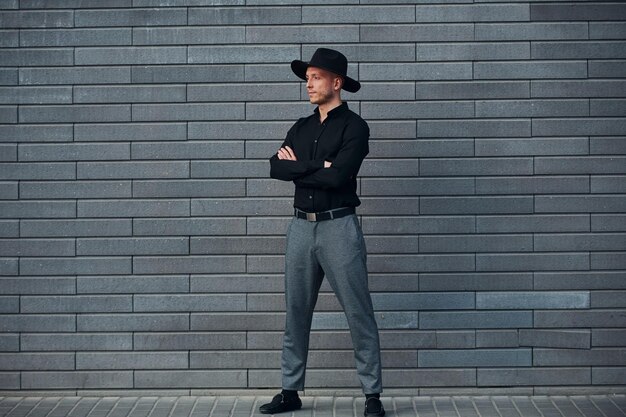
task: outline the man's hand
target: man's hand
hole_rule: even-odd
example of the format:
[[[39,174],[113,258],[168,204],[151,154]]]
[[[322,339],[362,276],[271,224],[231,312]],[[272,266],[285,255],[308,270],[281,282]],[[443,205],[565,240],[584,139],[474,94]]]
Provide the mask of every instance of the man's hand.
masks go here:
[[[289,160],[296,161],[297,159],[294,152],[289,146],[285,146],[285,147],[279,149],[277,153],[278,158],[281,160]]]
[[[328,168],[332,166],[332,162],[326,161],[324,161],[324,168]]]

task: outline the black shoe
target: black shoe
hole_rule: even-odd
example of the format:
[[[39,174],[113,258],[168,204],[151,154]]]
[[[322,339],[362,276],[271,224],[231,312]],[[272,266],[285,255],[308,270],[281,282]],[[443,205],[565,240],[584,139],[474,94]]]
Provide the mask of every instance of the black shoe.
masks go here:
[[[382,403],[379,399],[375,397],[367,398],[365,404],[364,416],[369,417],[381,417],[385,415],[385,411],[383,407]]]
[[[273,397],[272,402],[260,406],[260,412],[263,414],[276,414],[289,411],[297,410],[302,407],[302,403],[300,399],[297,394],[293,397],[288,397],[280,393]]]

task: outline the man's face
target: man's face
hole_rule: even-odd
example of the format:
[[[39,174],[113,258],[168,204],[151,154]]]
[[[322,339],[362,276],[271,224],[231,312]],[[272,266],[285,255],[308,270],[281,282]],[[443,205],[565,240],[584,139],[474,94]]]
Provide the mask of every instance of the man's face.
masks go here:
[[[320,105],[328,102],[336,95],[338,95],[341,87],[341,81],[339,76],[323,69],[315,67],[308,67],[306,73],[306,82],[307,91],[311,103]]]

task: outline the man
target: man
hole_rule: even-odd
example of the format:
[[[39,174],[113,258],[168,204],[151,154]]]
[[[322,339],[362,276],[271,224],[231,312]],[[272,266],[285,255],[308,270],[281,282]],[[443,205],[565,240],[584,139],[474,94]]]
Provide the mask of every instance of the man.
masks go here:
[[[356,194],[356,177],[363,160],[368,153],[369,127],[363,119],[349,109],[347,103],[342,102],[340,94],[342,88],[350,92],[359,91],[360,83],[347,76],[347,61],[344,55],[334,49],[318,48],[309,62],[294,60],[290,66],[298,77],[305,80],[310,102],[318,105],[312,115],[299,119],[290,129],[282,146],[270,159],[272,178],[295,182],[294,217],[288,226],[285,262],[285,281],[286,321],[282,354],[282,392],[275,396],[271,402],[260,407],[261,413],[272,414],[299,409],[302,404],[297,391],[303,390],[312,316],[321,283],[325,275],[329,281],[346,315],[353,343],[358,374],[363,391],[366,396],[364,415],[382,417],[385,413],[379,398],[382,390],[379,337],[368,287],[365,243],[354,209],[361,204]]]

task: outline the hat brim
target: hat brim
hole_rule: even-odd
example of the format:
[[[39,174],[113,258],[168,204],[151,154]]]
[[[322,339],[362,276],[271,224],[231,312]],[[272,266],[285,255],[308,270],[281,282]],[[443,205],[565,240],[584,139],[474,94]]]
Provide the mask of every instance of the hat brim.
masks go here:
[[[312,66],[307,62],[299,60],[293,60],[291,63],[291,68],[295,75],[302,79],[306,81],[306,72],[308,67]],[[361,86],[359,82],[346,75],[342,77],[345,79],[342,88],[347,91],[353,93],[357,92]],[[318,67],[334,73],[332,70],[319,65],[315,65],[315,67]]]

